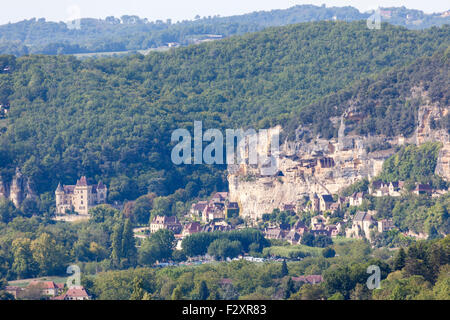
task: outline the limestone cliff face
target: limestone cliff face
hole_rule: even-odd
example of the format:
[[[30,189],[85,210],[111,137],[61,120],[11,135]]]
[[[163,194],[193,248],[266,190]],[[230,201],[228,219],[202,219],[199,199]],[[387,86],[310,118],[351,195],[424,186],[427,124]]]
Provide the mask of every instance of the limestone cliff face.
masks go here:
[[[420,106],[418,126],[415,134],[409,138],[400,137],[388,138],[384,136],[368,136],[346,135],[345,120],[352,115],[351,111],[332,121],[339,127],[339,134],[337,139],[326,140],[318,138],[307,143],[301,138],[295,141],[282,144],[277,160],[277,173],[270,176],[263,176],[258,166],[251,165],[229,166],[228,181],[231,201],[235,201],[240,204],[242,218],[260,219],[263,213],[269,213],[276,208],[280,208],[285,204],[295,204],[313,193],[324,194],[333,194],[361,179],[374,177],[381,172],[383,162],[395,152],[395,147],[407,143],[420,144],[429,141],[441,141],[443,145],[438,161],[436,173],[447,179],[450,179],[450,169],[449,165],[450,153],[449,134],[443,130],[432,130],[431,121],[446,115],[449,107],[441,108],[435,105]],[[374,152],[367,152],[372,146],[382,144],[388,147]],[[297,134],[301,137],[308,128],[299,128]]]
[[[418,145],[428,141],[440,141],[443,145],[440,151],[435,172],[436,174],[441,176],[450,182],[450,136],[447,130],[443,129],[437,130],[433,129],[432,123],[437,121],[446,117],[449,112],[449,107],[440,107],[436,105],[425,105],[420,108],[418,117],[419,121],[415,134],[415,143]]]
[[[19,207],[25,199],[32,199],[37,198],[31,186],[30,180],[24,176],[18,167],[14,176],[10,183],[4,183],[0,176],[0,198],[7,198],[13,202],[16,207]]]

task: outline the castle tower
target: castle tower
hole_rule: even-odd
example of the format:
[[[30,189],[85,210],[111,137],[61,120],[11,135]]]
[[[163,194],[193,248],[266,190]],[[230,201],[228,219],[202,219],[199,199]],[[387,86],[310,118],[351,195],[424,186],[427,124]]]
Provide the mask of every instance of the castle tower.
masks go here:
[[[74,203],[75,211],[79,213],[79,214],[86,215],[88,214],[90,200],[90,190],[85,176],[82,176],[77,182],[77,183],[74,190]]]
[[[60,182],[55,192],[56,203],[56,207],[57,213],[61,214],[64,213],[62,208],[60,208],[64,203],[64,190],[61,185]]]
[[[97,192],[97,203],[104,203],[106,202],[107,194],[107,187],[100,181],[97,186],[96,188]]]

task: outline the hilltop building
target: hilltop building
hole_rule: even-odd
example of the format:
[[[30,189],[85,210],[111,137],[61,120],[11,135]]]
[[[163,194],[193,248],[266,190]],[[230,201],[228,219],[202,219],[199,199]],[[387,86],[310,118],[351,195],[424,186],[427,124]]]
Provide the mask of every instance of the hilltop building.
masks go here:
[[[59,184],[55,192],[56,198],[56,214],[64,214],[68,211],[72,210],[81,215],[88,215],[89,209],[103,203],[106,203],[107,195],[107,188],[101,181],[96,185],[88,185],[86,177],[84,175],[79,181],[78,179],[76,185],[63,185]]]

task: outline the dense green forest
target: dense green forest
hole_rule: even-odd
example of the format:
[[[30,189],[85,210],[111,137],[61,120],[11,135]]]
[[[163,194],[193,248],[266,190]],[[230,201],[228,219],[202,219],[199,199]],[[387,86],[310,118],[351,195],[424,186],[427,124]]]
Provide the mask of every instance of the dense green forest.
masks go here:
[[[196,17],[191,21],[182,21],[174,23],[169,19],[165,21],[150,21],[136,16],[108,17],[103,20],[86,18],[80,20],[80,29],[75,29],[63,22],[48,22],[43,19],[32,19],[0,26],[0,53],[17,55],[32,54],[66,54],[110,51],[114,52],[152,48],[161,46],[171,42],[176,42],[182,45],[188,45],[196,39],[201,40],[210,34],[221,35],[225,37],[259,31],[267,27],[288,25],[297,23],[336,19],[343,21],[350,21],[367,19],[371,14],[363,13],[352,7],[331,7],[308,5],[298,5],[288,9],[256,12],[248,14],[228,17]],[[421,29],[450,23],[450,17],[439,14],[426,14],[421,11],[401,7],[399,8],[383,8],[382,21],[415,29]]]
[[[326,138],[337,137],[338,129],[330,122],[330,117],[341,115],[352,106],[356,113],[363,115],[363,119],[358,121],[352,120],[346,120],[346,130],[360,135],[379,134],[389,136],[402,135],[406,137],[411,136],[417,125],[418,107],[425,102],[436,103],[442,107],[450,105],[450,94],[448,89],[450,85],[449,71],[450,67],[450,48],[444,46],[443,50],[438,50],[433,56],[421,58],[406,66],[387,71],[374,78],[365,78],[351,86],[340,91],[329,95],[294,114],[285,126],[284,136],[291,140],[296,138],[295,130],[301,125],[310,127],[312,133],[309,138],[319,135]],[[450,113],[444,118],[433,123],[434,128],[446,128],[450,133]],[[424,92],[423,96],[412,97],[411,88],[421,88]],[[328,117],[323,117],[324,113]]]
[[[192,129],[194,120],[202,120],[204,128],[238,128],[242,126],[267,127],[280,123],[284,124],[300,112],[300,121],[323,123],[327,118],[316,119],[306,114],[324,114],[314,109],[323,107],[332,114],[341,111],[346,105],[339,105],[338,111],[329,111],[330,101],[322,98],[359,82],[364,78],[382,72],[382,83],[387,86],[405,80],[405,90],[416,81],[435,83],[444,75],[434,72],[448,67],[447,53],[442,53],[449,45],[449,26],[415,31],[383,24],[382,30],[369,30],[363,22],[315,22],[275,28],[247,35],[161,53],[114,58],[91,59],[80,61],[70,56],[27,56],[19,58],[4,55],[0,59],[0,66],[10,67],[0,75],[0,102],[12,105],[7,118],[0,121],[0,174],[6,182],[12,175],[16,166],[21,167],[24,174],[32,179],[40,196],[50,204],[57,182],[72,183],[82,174],[93,180],[103,180],[110,187],[110,200],[130,200],[151,192],[160,195],[171,194],[181,187],[187,198],[209,195],[212,191],[226,189],[223,168],[206,166],[175,166],[170,162],[171,132],[178,127]],[[404,72],[410,75],[406,79],[384,76],[398,73],[385,72],[390,68],[410,63],[418,57],[431,55],[438,50],[442,50],[432,58],[435,68],[426,74],[417,71],[413,66],[425,64],[422,59]],[[448,99],[448,92],[436,96],[437,100]],[[368,109],[376,114],[380,109],[368,104]],[[389,93],[382,91],[379,97],[384,99]],[[362,88],[373,80],[364,80]],[[436,84],[437,92],[444,89]]]
[[[428,183],[438,190],[446,187],[446,183],[439,177],[435,175],[435,170],[440,149],[443,145],[440,143],[426,143],[420,146],[410,145],[403,147],[394,155],[386,160],[383,164],[383,169],[378,178],[386,182],[405,181],[414,187],[414,182],[423,183]]]

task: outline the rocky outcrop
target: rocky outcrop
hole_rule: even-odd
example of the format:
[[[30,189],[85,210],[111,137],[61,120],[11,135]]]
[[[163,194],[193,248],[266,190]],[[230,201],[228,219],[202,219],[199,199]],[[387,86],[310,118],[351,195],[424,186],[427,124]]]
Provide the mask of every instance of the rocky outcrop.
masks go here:
[[[450,136],[447,130],[443,129],[436,129],[433,124],[446,117],[449,112],[449,107],[441,107],[437,105],[426,105],[419,108],[419,117],[418,115],[419,122],[415,134],[415,143],[419,145],[426,142],[433,141],[438,141],[442,143],[442,147],[439,154],[437,164],[435,171],[436,174],[441,176],[448,181],[450,181]]]
[[[9,184],[3,182],[0,176],[0,197],[6,198],[12,201],[16,207],[19,207],[25,199],[32,199],[36,198],[35,192],[34,192],[29,178],[25,177],[21,172],[18,167],[14,176]]]

